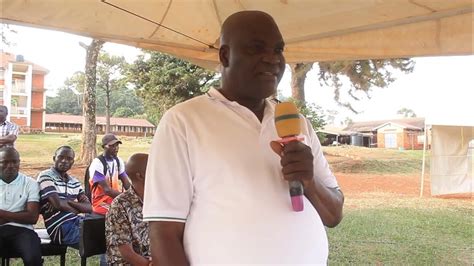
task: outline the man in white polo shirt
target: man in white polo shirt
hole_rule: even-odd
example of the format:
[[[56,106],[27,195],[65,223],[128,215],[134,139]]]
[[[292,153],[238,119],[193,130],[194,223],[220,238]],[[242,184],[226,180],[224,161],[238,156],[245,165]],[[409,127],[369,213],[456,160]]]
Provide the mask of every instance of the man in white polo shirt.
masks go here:
[[[4,147],[0,149],[0,253],[7,254],[14,251],[20,254],[23,261],[24,265],[41,265],[41,259],[40,240],[33,229],[33,225],[37,222],[39,214],[39,186],[35,180],[20,173],[19,172],[20,159],[17,151],[12,147]]]
[[[273,18],[265,13],[257,11],[246,11],[232,14],[222,25],[219,54],[222,78],[221,87],[172,108],[161,119],[151,149],[146,178],[144,204],[144,220],[150,221],[150,237],[153,261],[158,261],[160,265],[229,265],[263,264],[270,265],[326,264],[328,255],[328,244],[325,227],[334,227],[341,221],[344,198],[322,152],[320,143],[309,122],[302,123],[303,142],[293,142],[284,146],[282,151],[273,151],[269,144],[278,138],[274,121],[275,102],[267,99],[276,93],[277,86],[285,70],[284,41]],[[288,180],[300,180],[305,188],[304,211],[293,212],[288,193]]]

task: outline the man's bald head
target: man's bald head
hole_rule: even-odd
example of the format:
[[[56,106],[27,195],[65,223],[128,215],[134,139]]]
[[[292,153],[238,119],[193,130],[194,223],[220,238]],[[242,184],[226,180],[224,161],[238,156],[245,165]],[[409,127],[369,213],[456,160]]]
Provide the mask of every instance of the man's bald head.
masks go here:
[[[138,183],[136,182],[144,183],[144,181],[146,170],[148,158],[148,154],[142,153],[136,153],[129,157],[125,169],[127,174],[130,178],[133,184]]]
[[[275,94],[278,84],[282,77],[285,69],[285,60],[283,55],[284,45],[284,41],[280,31],[275,21],[269,14],[259,11],[243,11],[231,15],[223,22],[221,33],[221,43],[219,51],[219,58],[221,65],[221,91],[226,98],[232,101],[236,101],[242,105],[247,106],[260,106],[263,100]]]
[[[266,23],[273,24],[274,27],[278,29],[277,25],[272,17],[268,14],[264,12],[260,11],[243,11],[232,14],[228,17],[224,22],[221,28],[220,45],[229,44],[233,36],[236,36],[238,32],[248,30],[255,24]]]

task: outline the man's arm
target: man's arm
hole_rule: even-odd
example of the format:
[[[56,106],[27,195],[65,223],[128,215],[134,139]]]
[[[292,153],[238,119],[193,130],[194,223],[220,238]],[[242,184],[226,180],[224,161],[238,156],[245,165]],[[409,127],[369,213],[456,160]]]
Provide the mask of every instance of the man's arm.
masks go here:
[[[129,189],[131,185],[128,177],[125,172],[119,176],[120,181],[121,179],[122,185],[127,191]]]
[[[117,162],[119,165],[118,169],[122,171],[120,174],[120,171],[118,176],[122,183],[123,189],[124,187],[127,191],[130,188],[131,184],[128,176],[125,170],[125,164],[122,159],[118,158]]]
[[[150,264],[150,260],[136,253],[133,249],[132,245],[130,244],[123,244],[118,246],[118,249],[123,259],[132,265],[144,266],[148,266]]]
[[[54,194],[50,194],[47,199],[48,199],[48,202],[57,210],[68,212],[71,212],[77,214],[80,212],[70,205],[69,204],[68,200],[64,200],[59,198],[59,197],[55,192]]]
[[[84,193],[80,193],[77,198],[77,201],[71,201],[73,200],[68,201],[68,203],[71,207],[75,209],[80,213],[92,213],[92,206],[89,200],[85,195]]]
[[[17,137],[17,136],[13,134],[11,134],[4,136],[0,137],[0,145],[12,144],[16,141]]]
[[[310,147],[300,142],[291,142],[282,147],[279,143],[272,142],[271,146],[274,151],[281,156],[282,171],[285,179],[289,181],[292,180],[298,180],[304,184],[305,195],[318,212],[325,226],[334,227],[338,225],[342,219],[342,210],[344,201],[344,197],[342,193],[339,189],[326,187],[318,177],[314,178],[313,155]]]
[[[26,208],[24,211],[16,212],[11,212],[3,210],[0,210],[0,222],[3,218],[4,222],[13,222],[23,224],[36,224],[37,221],[39,216],[39,203],[37,202],[27,202],[26,204]]]
[[[183,239],[185,223],[175,222],[154,221],[150,223],[150,230],[151,250],[153,262],[159,265],[172,266],[187,266],[189,263],[186,257],[183,244]]]
[[[101,186],[105,194],[113,198],[114,198],[122,193],[110,187],[106,181],[104,180],[102,180],[97,182],[98,185]]]
[[[329,188],[325,186],[320,182],[312,180],[315,181],[310,184],[305,186],[305,195],[314,207],[318,212],[322,220],[324,225],[328,227],[334,227],[338,225],[342,219],[343,216],[342,211],[343,207],[344,199],[343,193],[337,188]]]

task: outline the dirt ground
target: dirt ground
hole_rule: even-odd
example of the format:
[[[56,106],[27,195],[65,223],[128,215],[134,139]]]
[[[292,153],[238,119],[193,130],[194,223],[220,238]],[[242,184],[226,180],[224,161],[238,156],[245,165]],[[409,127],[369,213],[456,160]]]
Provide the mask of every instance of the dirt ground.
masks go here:
[[[412,198],[419,197],[420,193],[420,174],[399,174],[386,174],[382,175],[370,174],[359,174],[335,173],[340,186],[345,195],[352,198],[364,197],[363,195],[367,193],[382,193],[386,196],[391,194],[395,197]],[[28,175],[36,177],[39,172],[51,166],[47,165],[24,165],[20,168],[22,172]],[[85,166],[75,165],[69,173],[82,181],[83,175],[84,177]],[[429,175],[425,175],[423,197],[431,197],[430,190],[430,184]],[[459,194],[457,195],[451,195],[440,197],[443,198],[454,198],[464,200],[472,200],[472,194]]]

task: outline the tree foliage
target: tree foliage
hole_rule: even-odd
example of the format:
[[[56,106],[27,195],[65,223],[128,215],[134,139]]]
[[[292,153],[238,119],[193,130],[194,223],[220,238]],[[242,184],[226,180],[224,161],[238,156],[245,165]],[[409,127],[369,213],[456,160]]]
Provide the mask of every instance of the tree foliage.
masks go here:
[[[126,83],[123,74],[124,70],[127,64],[124,57],[114,56],[104,52],[101,52],[99,56],[97,64],[97,89],[104,92],[104,97],[102,97],[105,101],[104,105],[99,105],[105,107],[106,125],[105,134],[110,133],[111,99],[111,95],[112,91],[117,91],[121,87],[125,87]]]
[[[84,88],[85,76],[83,72],[75,72],[71,77],[67,78],[62,87],[58,89],[54,97],[47,97],[46,102],[46,113],[65,113],[75,115],[82,115],[82,95]]]
[[[352,106],[351,101],[343,100],[341,96],[341,90],[344,84],[344,80],[348,81],[349,88],[347,92],[351,100],[360,100],[359,92],[363,92],[370,99],[370,93],[373,87],[385,88],[395,80],[393,76],[393,71],[396,70],[406,73],[410,73],[413,71],[415,62],[410,59],[402,58],[400,59],[377,59],[365,60],[345,61],[323,62],[317,63],[319,67],[318,77],[321,84],[325,84],[334,88],[334,100],[340,105],[349,109],[355,113],[358,113]],[[312,63],[301,63],[292,66],[292,76],[299,77],[299,81],[294,84],[299,87],[292,88],[293,91],[298,90],[303,91],[302,95],[304,96],[304,80],[313,65]],[[304,101],[304,98],[297,98],[301,101]]]
[[[128,74],[129,82],[133,85],[139,97],[143,100],[148,117],[153,123],[157,123],[165,111],[176,104],[206,92],[211,87],[217,85],[216,73],[197,66],[185,61],[162,53],[156,52],[144,51],[145,55],[140,55],[138,59],[131,65]]]
[[[63,87],[59,88],[55,97],[47,97],[46,106],[46,113],[63,113],[77,115],[82,115],[82,108],[83,94],[85,83],[85,73],[80,71],[65,80]],[[112,85],[112,88],[110,96],[110,109],[112,116],[123,117],[131,117],[145,113],[143,103],[139,97],[136,94],[135,90],[126,86],[125,81],[120,81],[124,83],[122,86],[118,86]],[[106,112],[105,101],[105,90],[100,87],[103,81],[98,71],[98,82],[96,92],[96,114],[100,116],[104,116]],[[122,70],[126,73],[126,68]]]
[[[17,31],[11,28],[9,24],[1,23],[0,24],[0,34],[2,47],[8,47],[13,46],[16,44],[12,42],[10,38],[12,34],[16,34],[17,32]]]
[[[408,118],[410,117],[411,118],[417,117],[416,113],[411,109],[404,107],[397,111],[398,116],[399,115],[402,115],[403,117]]]

